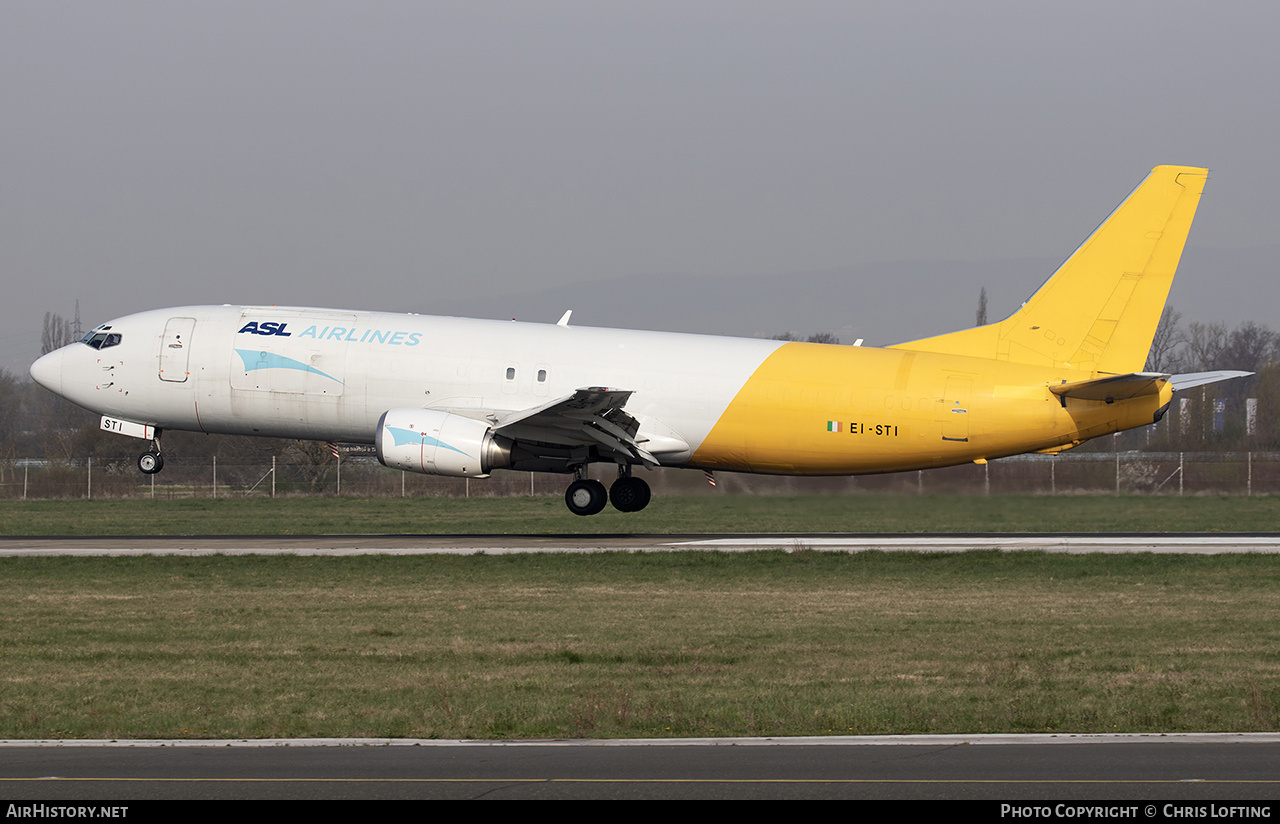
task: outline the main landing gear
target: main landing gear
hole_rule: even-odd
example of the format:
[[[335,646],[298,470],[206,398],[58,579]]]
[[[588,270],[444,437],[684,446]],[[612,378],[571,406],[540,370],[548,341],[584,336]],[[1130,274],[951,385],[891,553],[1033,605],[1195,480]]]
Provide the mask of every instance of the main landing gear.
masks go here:
[[[630,476],[630,467],[619,467],[619,478],[612,484],[607,493],[603,483],[585,477],[586,470],[585,466],[578,468],[578,478],[570,484],[565,493],[566,504],[572,513],[582,516],[595,515],[603,510],[606,503],[611,502],[616,509],[623,512],[635,512],[644,509],[650,501],[651,495],[650,487],[644,480]]]
[[[571,483],[565,492],[565,501],[570,511],[577,515],[584,516],[597,514],[602,511],[609,498],[604,486],[601,482],[591,479],[578,479]]]
[[[651,496],[650,486],[642,479],[627,475],[619,477],[612,485],[609,494],[610,500],[616,509],[623,512],[636,512],[645,508],[649,503]]]

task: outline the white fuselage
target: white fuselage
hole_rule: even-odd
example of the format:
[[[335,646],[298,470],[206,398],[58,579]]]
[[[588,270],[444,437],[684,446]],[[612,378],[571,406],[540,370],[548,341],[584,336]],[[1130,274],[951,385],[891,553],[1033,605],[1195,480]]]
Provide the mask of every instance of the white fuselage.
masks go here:
[[[105,323],[120,343],[98,350],[77,342],[42,358],[31,370],[37,381],[93,412],[163,429],[373,443],[378,418],[388,409],[406,407],[440,409],[475,418],[533,407],[586,386],[606,386],[633,391],[627,410],[656,442],[688,444],[665,453],[663,463],[679,465],[692,455],[752,373],[781,343],[773,341],[501,321],[288,307],[193,306],[142,312]]]

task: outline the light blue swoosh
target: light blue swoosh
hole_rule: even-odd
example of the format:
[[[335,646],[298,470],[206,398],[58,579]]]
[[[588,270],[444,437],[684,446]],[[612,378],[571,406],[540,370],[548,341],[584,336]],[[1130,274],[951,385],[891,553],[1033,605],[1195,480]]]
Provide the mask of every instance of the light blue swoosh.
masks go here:
[[[468,453],[420,432],[399,427],[390,427],[386,430],[392,433],[396,446],[424,444],[430,446],[439,446],[469,457]]]
[[[281,355],[255,350],[234,349],[241,358],[246,372],[262,369],[275,368],[292,369],[316,374],[341,384],[342,381],[307,364]]]

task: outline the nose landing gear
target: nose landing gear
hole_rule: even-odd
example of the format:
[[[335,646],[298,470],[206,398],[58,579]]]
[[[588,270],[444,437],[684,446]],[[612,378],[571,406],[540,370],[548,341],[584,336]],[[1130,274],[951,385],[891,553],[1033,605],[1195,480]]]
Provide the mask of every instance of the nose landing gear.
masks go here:
[[[163,467],[164,463],[162,455],[158,452],[154,451],[150,451],[140,455],[137,462],[139,470],[145,474],[154,474],[159,472]]]
[[[142,473],[150,475],[160,472],[164,465],[164,461],[161,453],[159,437],[157,432],[157,436],[153,441],[152,448],[138,457],[137,464],[138,468]]]

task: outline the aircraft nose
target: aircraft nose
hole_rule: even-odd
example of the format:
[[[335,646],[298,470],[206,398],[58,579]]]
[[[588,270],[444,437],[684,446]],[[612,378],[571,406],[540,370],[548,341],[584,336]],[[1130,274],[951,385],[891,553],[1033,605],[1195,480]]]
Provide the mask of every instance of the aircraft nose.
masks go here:
[[[62,388],[62,370],[63,350],[59,349],[44,355],[35,361],[31,366],[29,371],[32,378],[42,386],[56,393],[61,394]]]

